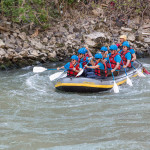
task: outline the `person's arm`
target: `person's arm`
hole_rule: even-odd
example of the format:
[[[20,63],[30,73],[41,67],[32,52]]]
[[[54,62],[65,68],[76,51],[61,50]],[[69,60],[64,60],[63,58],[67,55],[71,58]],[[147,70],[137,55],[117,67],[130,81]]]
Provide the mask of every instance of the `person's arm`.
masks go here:
[[[88,47],[86,47],[86,48],[88,52],[89,57],[93,57],[93,56]]]
[[[123,68],[127,68],[130,63],[131,60],[127,60],[126,66],[125,64],[123,67]]]
[[[100,67],[99,65],[93,66],[88,66],[86,65],[87,68],[96,69]]]
[[[61,67],[57,67],[57,71],[58,70],[66,68],[63,66]]]
[[[131,61],[135,61],[136,59],[136,54],[134,54],[136,53],[132,54],[132,58],[133,57]]]
[[[120,64],[118,61],[114,69],[111,70],[111,72],[113,72],[119,68]]]

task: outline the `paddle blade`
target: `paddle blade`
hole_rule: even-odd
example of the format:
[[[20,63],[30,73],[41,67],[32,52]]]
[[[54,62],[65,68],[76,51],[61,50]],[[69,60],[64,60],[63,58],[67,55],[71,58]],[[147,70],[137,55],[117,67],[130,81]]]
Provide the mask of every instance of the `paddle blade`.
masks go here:
[[[50,75],[49,79],[50,77],[50,81],[52,81],[60,77],[64,72],[59,72],[55,73],[51,75]]]
[[[62,78],[67,77],[67,73],[64,74],[59,77],[59,79]]]
[[[83,69],[75,76],[77,77],[81,75],[83,73],[84,69]]]
[[[119,88],[115,81],[114,82],[114,86],[113,87],[114,93],[119,93]]]
[[[37,73],[42,72],[48,69],[44,68],[45,67],[34,67],[33,70],[34,73]]]
[[[128,85],[133,86],[132,82],[128,76],[127,77],[127,83]]]
[[[137,70],[138,76],[142,77],[146,77],[141,71]]]

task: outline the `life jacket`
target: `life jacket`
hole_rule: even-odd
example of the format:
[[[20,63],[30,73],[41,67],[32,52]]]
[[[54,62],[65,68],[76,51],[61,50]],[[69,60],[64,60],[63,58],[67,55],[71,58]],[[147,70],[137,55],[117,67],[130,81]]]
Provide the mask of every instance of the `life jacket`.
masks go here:
[[[117,64],[115,60],[114,59],[116,55],[121,55],[118,53],[116,53],[110,56],[109,57],[110,63],[107,63],[107,67],[110,68],[114,69],[115,68]],[[119,70],[120,70],[121,66],[119,65],[120,66],[116,69]],[[111,63],[111,67],[110,65]]]
[[[70,68],[69,66],[70,70],[67,71],[67,76],[76,76],[78,73],[72,70],[74,68],[77,70],[79,70],[79,63],[78,63],[74,66],[71,62],[70,64]]]
[[[87,53],[86,52],[85,57],[89,57],[89,54]]]
[[[120,55],[121,53],[121,60],[122,58],[123,62],[122,64],[122,60],[120,64],[123,66],[123,63],[125,66],[127,62],[127,58],[126,60],[125,55],[129,52],[130,54],[130,51],[128,50],[126,51],[121,51]],[[127,67],[131,67],[131,60],[129,64]]]
[[[102,70],[99,68],[95,69],[95,74],[98,76],[102,76],[107,77],[107,68],[106,63],[102,63],[104,62],[101,63],[104,65],[104,70]],[[94,65],[96,66],[98,63],[98,62]]]
[[[87,64],[86,61],[86,56],[84,56],[82,65],[83,67]]]
[[[86,62],[86,56],[84,56],[83,61],[84,62],[81,62],[81,58],[78,59],[78,63],[82,63],[83,68],[87,63]]]

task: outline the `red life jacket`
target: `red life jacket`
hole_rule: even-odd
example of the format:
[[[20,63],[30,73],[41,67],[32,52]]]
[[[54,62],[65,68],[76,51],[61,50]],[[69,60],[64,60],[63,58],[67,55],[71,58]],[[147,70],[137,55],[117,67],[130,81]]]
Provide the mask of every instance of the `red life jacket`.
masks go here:
[[[105,63],[101,63],[104,65],[104,70],[102,70],[99,68],[95,69],[95,74],[98,76],[102,76],[107,77],[107,67]],[[96,66],[98,63],[98,62],[94,65]]]
[[[89,57],[89,54],[87,53],[86,52],[85,57]]]
[[[114,54],[109,57],[110,63],[110,64],[108,63],[107,62],[107,67],[110,68],[114,69],[115,68],[117,64],[115,60],[114,59],[116,55],[119,55],[119,53],[116,53]],[[119,70],[120,70],[121,66],[119,65],[120,66],[116,69]],[[111,64],[111,66],[109,65]]]
[[[67,71],[67,76],[76,76],[78,73],[72,70],[74,68],[77,70],[79,70],[79,64],[78,62],[75,66],[71,63],[70,62],[70,67],[68,68],[72,69]]]
[[[84,56],[82,66],[83,67],[87,64],[86,61],[86,56]]]
[[[84,56],[82,66],[83,67],[87,64],[86,61],[86,56]],[[79,58],[78,61],[78,63],[82,63],[80,62],[81,60],[81,58]]]
[[[121,54],[121,60],[122,58],[123,62],[122,64],[122,60],[120,64],[123,66],[123,63],[125,66],[127,62],[127,58],[126,60],[125,55],[129,52],[130,54],[130,51],[128,49],[127,51],[123,51],[119,54]],[[131,67],[131,60],[129,64],[127,67]]]

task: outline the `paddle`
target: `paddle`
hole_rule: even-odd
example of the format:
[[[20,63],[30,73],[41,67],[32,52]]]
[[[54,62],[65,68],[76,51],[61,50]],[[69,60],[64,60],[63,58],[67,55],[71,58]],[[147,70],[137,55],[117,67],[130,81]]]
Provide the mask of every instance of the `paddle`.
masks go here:
[[[117,84],[116,84],[113,72],[112,73],[113,80],[114,82],[114,86],[113,87],[114,93],[119,93],[119,89]],[[111,64],[109,58],[109,54],[108,56],[109,64],[112,71],[112,69]]]
[[[83,72],[85,68],[85,65],[82,70],[76,75],[76,77],[80,76]],[[88,65],[92,58],[88,61],[87,65]]]
[[[133,64],[131,64],[134,69],[135,69],[138,74],[138,76],[143,77],[145,77],[145,75],[141,72],[135,68]]]
[[[43,67],[34,67],[33,70],[34,73],[38,73],[43,72],[47,70],[57,70],[57,68],[48,69]],[[65,69],[60,69],[63,70]]]
[[[52,81],[60,77],[63,73],[67,71],[68,70],[66,70],[62,72],[58,72],[53,74],[49,76],[50,81]],[[61,77],[66,77],[68,75],[66,74],[65,74]]]
[[[126,70],[126,68],[124,68],[125,73],[127,78],[127,84],[131,86],[133,86],[132,82],[128,76]],[[124,64],[122,59],[122,61],[123,66]]]

